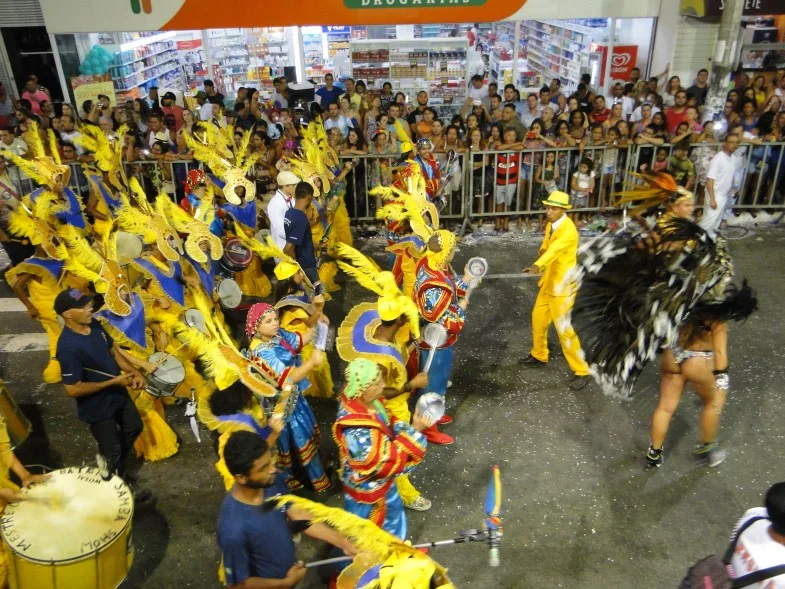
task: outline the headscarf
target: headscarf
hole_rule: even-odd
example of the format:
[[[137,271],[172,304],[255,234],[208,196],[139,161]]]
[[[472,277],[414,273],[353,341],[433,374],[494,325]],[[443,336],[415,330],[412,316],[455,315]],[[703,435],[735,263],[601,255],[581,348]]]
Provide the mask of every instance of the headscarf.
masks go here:
[[[349,363],[345,371],[346,383],[344,394],[347,398],[352,399],[359,396],[373,383],[380,377],[380,371],[378,365],[370,360],[363,358],[358,358]]]
[[[205,173],[201,170],[189,170],[185,181],[185,185],[188,192],[193,192],[197,188],[199,184],[206,183],[206,177]]]
[[[247,314],[245,331],[248,337],[252,338],[256,330],[258,324],[268,312],[275,312],[275,308],[267,303],[263,302],[261,303],[257,303],[251,306]]]

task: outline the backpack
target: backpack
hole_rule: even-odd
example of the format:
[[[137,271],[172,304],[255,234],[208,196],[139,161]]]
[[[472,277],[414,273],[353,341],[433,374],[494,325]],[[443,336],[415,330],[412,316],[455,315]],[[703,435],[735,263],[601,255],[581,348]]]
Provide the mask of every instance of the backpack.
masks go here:
[[[757,516],[749,519],[739,529],[722,558],[715,555],[707,556],[688,569],[687,573],[679,585],[679,589],[739,589],[779,575],[785,574],[785,564],[772,567],[753,572],[734,579],[730,577],[727,567],[730,563],[741,535],[748,527],[759,520],[769,519],[763,516]]]

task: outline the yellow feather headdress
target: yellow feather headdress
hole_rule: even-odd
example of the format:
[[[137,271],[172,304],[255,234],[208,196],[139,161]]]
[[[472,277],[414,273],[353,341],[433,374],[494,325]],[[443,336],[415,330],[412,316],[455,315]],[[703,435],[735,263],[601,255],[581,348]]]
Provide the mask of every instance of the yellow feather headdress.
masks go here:
[[[46,186],[52,190],[58,190],[67,185],[70,179],[70,167],[61,163],[58,150],[53,150],[51,158],[47,153],[39,132],[38,124],[34,121],[30,121],[29,133],[26,137],[28,144],[29,152],[34,159],[25,159],[6,149],[0,149],[0,154],[9,159],[39,185]],[[52,146],[53,131],[49,129],[49,141]]]
[[[183,250],[183,245],[177,233],[168,222],[166,216],[166,211],[161,200],[157,198],[155,207],[151,206],[144,191],[136,178],[131,176],[129,183],[132,195],[139,208],[125,205],[121,208],[118,214],[118,225],[127,232],[138,234],[146,244],[154,243],[167,260],[178,261]],[[168,199],[168,195],[163,195]]]
[[[693,193],[678,185],[670,174],[662,172],[653,172],[649,173],[636,173],[632,175],[644,183],[631,189],[614,193],[619,199],[615,206],[621,206],[631,203],[637,204],[630,214],[638,214],[652,207],[667,203],[673,203],[686,198],[694,198]]]
[[[415,337],[419,337],[419,313],[416,303],[409,297],[402,294],[396,283],[394,275],[388,271],[382,271],[375,262],[355,249],[343,243],[337,243],[334,249],[337,265],[346,273],[354,278],[362,286],[378,295],[377,308],[382,320],[394,320],[402,315],[406,316],[411,334]]]
[[[210,257],[214,260],[220,260],[223,254],[223,246],[220,238],[211,233],[208,224],[192,217],[184,210],[171,200],[170,196],[162,194],[157,197],[156,204],[163,210],[168,221],[178,232],[187,234],[184,248],[190,258],[197,262],[204,264],[209,261],[201,246],[205,243],[209,246]]]
[[[75,142],[94,155],[97,168],[108,174],[110,183],[117,189],[123,191],[127,190],[128,180],[122,162],[125,135],[128,130],[128,125],[122,125],[110,139],[100,128],[92,125],[84,125],[80,135],[75,138]]]
[[[37,214],[43,214],[47,207],[53,206],[57,201],[57,195],[48,191],[44,191],[37,200],[32,211],[24,202],[15,210],[10,212],[8,229],[12,234],[29,239],[32,245],[40,246],[49,257],[60,260],[67,260],[68,252],[64,243],[55,229],[46,222],[47,216],[41,217]]]
[[[225,182],[223,190],[225,200],[234,205],[242,205],[242,200],[234,188],[244,187],[244,200],[248,202],[254,200],[256,193],[255,183],[250,181],[246,176],[258,159],[258,154],[248,154],[248,146],[252,130],[245,131],[240,146],[235,148],[233,138],[233,127],[221,128],[209,122],[201,122],[197,131],[192,135],[185,135],[186,142],[197,160],[207,165],[211,170],[215,174]],[[227,131],[232,133],[227,137]]]

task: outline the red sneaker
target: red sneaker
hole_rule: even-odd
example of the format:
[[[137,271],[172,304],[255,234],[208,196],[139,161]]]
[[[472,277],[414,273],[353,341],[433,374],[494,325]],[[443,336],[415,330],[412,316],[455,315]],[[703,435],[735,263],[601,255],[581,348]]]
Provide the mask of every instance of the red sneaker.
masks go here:
[[[438,425],[444,425],[452,423],[454,421],[453,417],[450,416],[446,414],[445,415],[435,423]]]
[[[450,445],[454,442],[454,438],[446,434],[439,432],[435,424],[430,427],[422,431],[428,441],[429,442],[438,445]]]

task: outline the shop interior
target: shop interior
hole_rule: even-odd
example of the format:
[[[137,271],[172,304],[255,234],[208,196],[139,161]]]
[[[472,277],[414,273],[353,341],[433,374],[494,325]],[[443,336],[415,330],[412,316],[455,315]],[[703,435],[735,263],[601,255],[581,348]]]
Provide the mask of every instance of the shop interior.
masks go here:
[[[231,100],[239,87],[259,87],[263,97],[273,93],[273,79],[284,74],[291,82],[323,84],[326,73],[334,74],[336,82],[349,77],[364,80],[371,90],[388,81],[411,101],[419,89],[428,89],[433,105],[457,105],[463,102],[470,77],[476,73],[501,85],[513,82],[519,89],[536,89],[558,77],[565,92],[574,91],[582,73],[590,73],[593,87],[605,87],[605,66],[611,65],[610,80],[627,80],[633,67],[639,68],[644,76],[660,73],[649,71],[657,18],[590,19],[506,21],[491,23],[418,25],[354,26],[266,27],[185,31],[35,35],[32,28],[22,37],[3,33],[11,65],[18,81],[26,71],[51,72],[51,79],[41,80],[66,100],[73,99],[71,78],[100,75],[113,84],[116,102],[147,97],[150,87],[171,90],[180,95],[193,94],[207,78],[214,80],[217,89]],[[741,67],[751,73],[771,71],[785,65],[785,17],[746,17],[740,57]],[[110,61],[91,63],[88,58],[97,45],[113,56]],[[55,64],[59,59],[63,74],[59,84]]]

